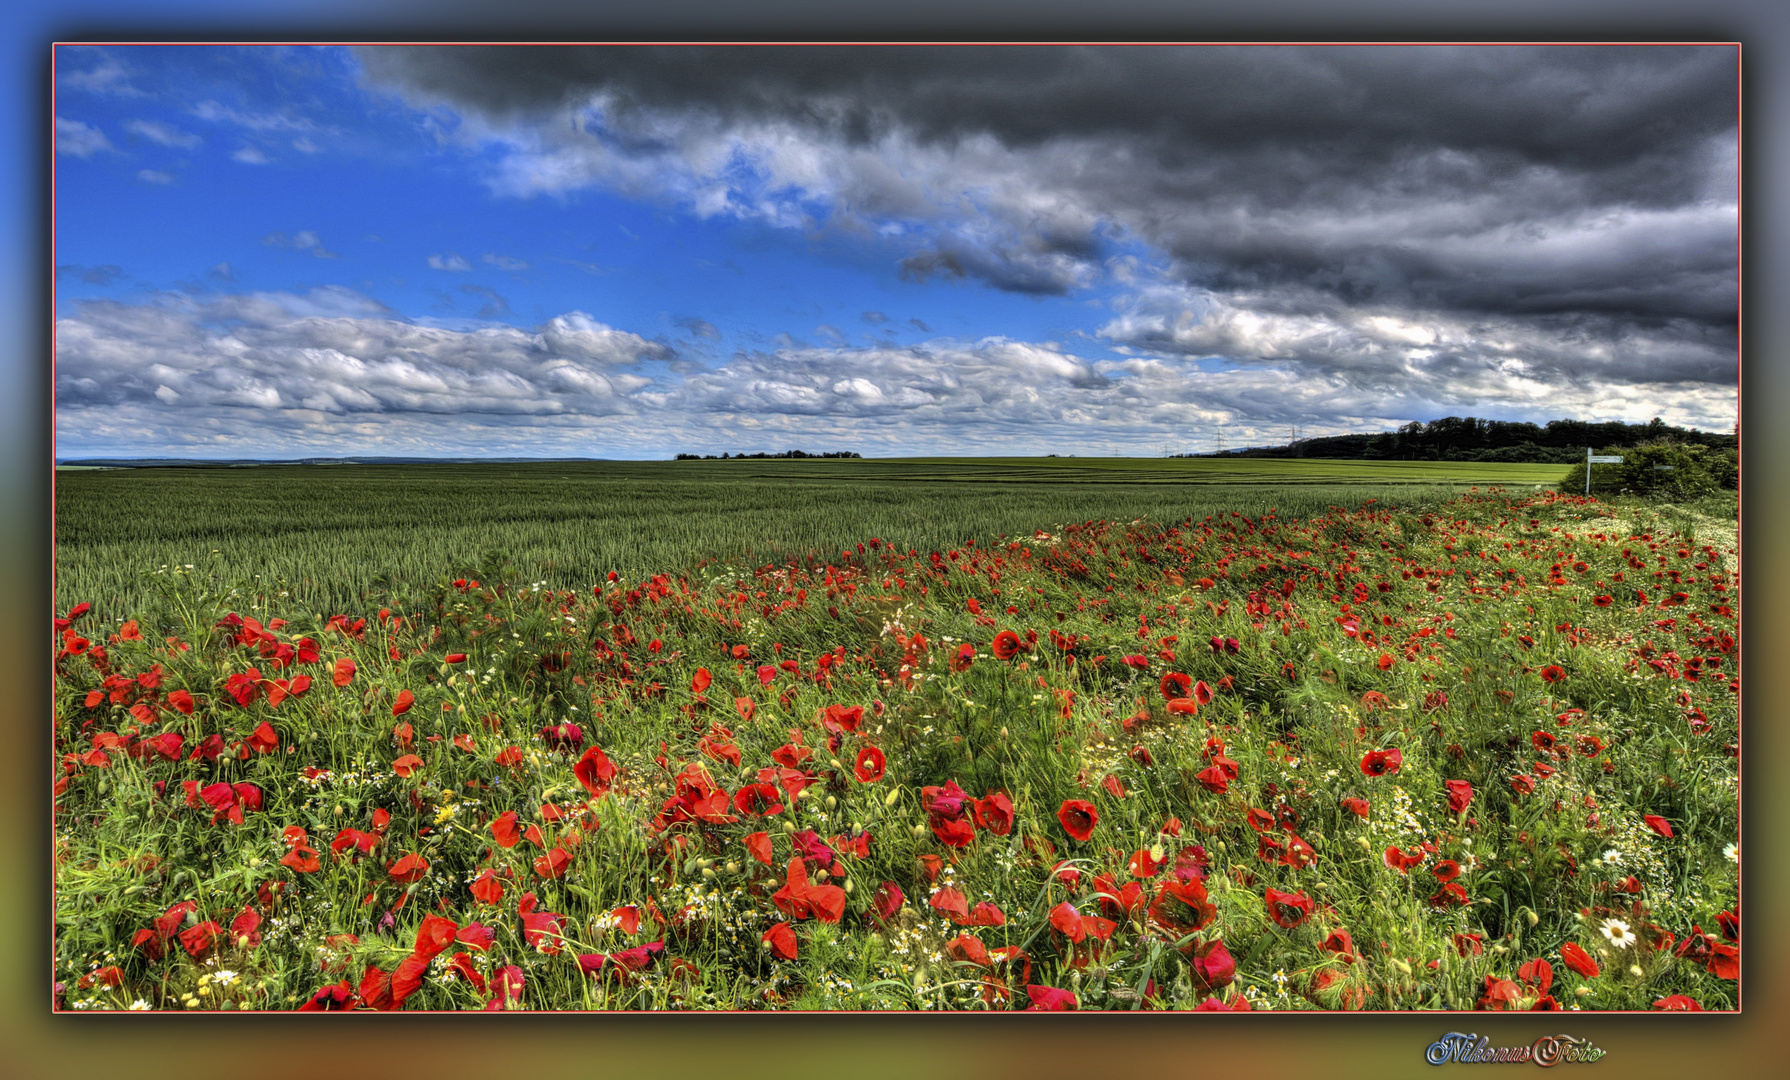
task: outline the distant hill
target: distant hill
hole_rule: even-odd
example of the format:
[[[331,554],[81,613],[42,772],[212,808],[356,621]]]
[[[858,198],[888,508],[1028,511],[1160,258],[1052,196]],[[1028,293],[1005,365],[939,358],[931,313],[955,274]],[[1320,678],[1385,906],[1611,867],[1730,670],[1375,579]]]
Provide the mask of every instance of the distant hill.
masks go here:
[[[57,459],[57,466],[99,468],[157,467],[207,468],[285,465],[471,464],[502,464],[606,461],[610,459],[584,458],[489,457],[478,458],[395,457],[368,456],[364,457],[316,457],[293,459],[203,459],[181,458],[101,458]]]
[[[1706,432],[1667,425],[1657,418],[1647,424],[1553,420],[1544,425],[1473,418],[1449,417],[1427,423],[1412,422],[1393,432],[1351,434],[1300,439],[1282,446],[1250,448],[1189,456],[1212,456],[1420,461],[1424,460],[1571,464],[1583,460],[1587,447],[1610,449],[1663,440],[1721,448],[1738,448],[1738,435]]]

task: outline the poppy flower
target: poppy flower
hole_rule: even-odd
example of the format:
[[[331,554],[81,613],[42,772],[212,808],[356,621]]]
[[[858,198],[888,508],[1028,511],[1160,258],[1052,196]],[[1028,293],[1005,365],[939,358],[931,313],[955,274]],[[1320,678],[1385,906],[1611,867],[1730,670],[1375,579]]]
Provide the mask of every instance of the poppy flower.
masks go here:
[[[1669,822],[1664,818],[1654,815],[1644,815],[1644,821],[1651,830],[1661,837],[1671,839],[1674,835],[1673,830]]]
[[[1188,698],[1191,694],[1193,680],[1190,676],[1179,672],[1169,672],[1163,676],[1159,684],[1160,690],[1164,699]]]
[[[178,711],[185,715],[192,715],[196,704],[190,693],[184,689],[178,689],[168,695],[167,702]]]
[[[1483,935],[1475,933],[1456,933],[1451,936],[1458,955],[1464,958],[1470,954],[1474,956],[1483,955]]]
[[[965,643],[958,646],[949,663],[950,670],[954,672],[961,672],[967,670],[972,664],[975,658],[975,647],[971,644]]]
[[[1048,918],[1050,925],[1057,931],[1061,933],[1072,943],[1078,943],[1084,939],[1087,931],[1082,916],[1073,903],[1067,901],[1063,901],[1051,909]]]
[[[1458,863],[1453,860],[1442,860],[1430,868],[1432,873],[1440,882],[1447,882],[1452,881],[1460,875],[1461,869]]]
[[[1201,930],[1216,918],[1216,909],[1201,881],[1177,879],[1163,882],[1149,908],[1150,919],[1180,937]]]
[[[1225,794],[1231,777],[1222,766],[1214,764],[1196,774],[1195,779],[1206,790],[1214,794]]]
[[[471,883],[470,890],[473,896],[482,904],[494,906],[500,902],[504,894],[503,886],[492,870],[486,869]]]
[[[1310,918],[1315,903],[1302,893],[1287,893],[1269,886],[1265,891],[1265,901],[1267,912],[1271,920],[1284,929],[1292,929],[1301,925]]]
[[[878,889],[873,898],[871,906],[867,914],[879,928],[884,927],[900,910],[906,901],[903,892],[897,884],[891,881],[885,881]]]
[[[744,784],[735,794],[731,803],[740,814],[759,816],[766,816],[782,812],[784,808],[780,800],[780,791],[776,786],[766,783]]]
[[[397,695],[392,708],[392,715],[402,715],[412,707],[415,701],[415,695],[407,689],[402,691]]]
[[[1098,822],[1098,813],[1092,804],[1082,800],[1069,799],[1062,802],[1057,816],[1065,831],[1077,841],[1087,842]]]
[[[1149,658],[1142,654],[1134,654],[1121,657],[1121,662],[1130,667],[1141,670],[1146,669],[1149,665]]]
[[[1427,901],[1431,907],[1445,908],[1451,906],[1464,906],[1468,900],[1464,887],[1454,882],[1443,883],[1437,893],[1430,896]]]
[[[429,869],[429,863],[421,856],[415,853],[407,853],[386,867],[388,875],[394,882],[411,883],[419,881],[426,875]]]
[[[1517,974],[1520,981],[1536,989],[1538,994],[1546,995],[1552,986],[1553,976],[1552,966],[1545,959],[1537,958],[1528,961],[1519,966]]]
[[[325,986],[318,989],[297,1011],[343,1011],[351,1009],[358,999],[350,983],[346,978],[339,983]]]
[[[1389,867],[1403,873],[1422,862],[1425,856],[1423,851],[1419,849],[1411,853],[1405,853],[1395,846],[1388,846],[1383,855],[1383,862]]]
[[[996,658],[1004,661],[1011,659],[1024,649],[1024,643],[1018,635],[1011,631],[1001,631],[994,638],[991,649]]]
[[[712,684],[712,676],[706,668],[699,668],[692,677],[691,684],[691,691],[695,694],[701,694]]]
[[[1197,715],[1199,706],[1197,701],[1190,697],[1179,697],[1168,700],[1166,707],[1167,711],[1172,715],[1185,715],[1190,716]]]
[[[413,754],[406,754],[393,761],[392,766],[394,772],[401,778],[408,778],[418,769],[424,767],[425,763],[423,759]]]
[[[1652,1005],[1652,1009],[1664,1011],[1704,1011],[1702,1006],[1694,999],[1683,995],[1674,994],[1656,1001]]]
[[[1536,788],[1533,778],[1527,775],[1519,774],[1511,779],[1511,787],[1520,794],[1532,794]]]
[[[518,826],[518,814],[513,811],[506,811],[491,821],[490,829],[498,844],[505,849],[512,848],[521,840],[521,832]]]
[[[1600,973],[1600,968],[1592,957],[1576,942],[1569,942],[1562,946],[1561,955],[1563,962],[1580,976],[1589,979],[1597,978]]]
[[[928,901],[928,906],[942,915],[958,919],[967,918],[969,913],[968,901],[960,890],[949,886],[938,890]]]
[[[1005,791],[995,790],[982,799],[971,801],[972,816],[977,826],[999,836],[1010,835],[1014,820],[1014,808],[1011,799]]]
[[[538,733],[546,741],[550,749],[556,751],[573,751],[584,745],[584,733],[579,725],[569,722],[564,722],[546,727]]]
[[[1341,804],[1344,808],[1364,819],[1368,818],[1370,810],[1368,801],[1358,797],[1350,796],[1342,799]]]
[[[182,946],[189,955],[195,959],[199,959],[212,950],[223,936],[223,927],[214,921],[205,921],[180,932],[177,936]]]
[[[744,837],[742,841],[751,855],[765,865],[771,865],[773,858],[773,847],[771,839],[768,833],[760,831]]]
[[[1370,777],[1378,777],[1396,774],[1402,766],[1402,751],[1396,748],[1371,751],[1361,759],[1360,769],[1363,774]]]
[[[1566,677],[1566,671],[1558,665],[1547,665],[1540,670],[1541,677],[1548,683],[1558,683]]]
[[[573,773],[580,783],[594,797],[602,796],[608,791],[610,783],[618,774],[618,769],[598,746],[591,745],[574,766]]]
[[[555,879],[563,876],[569,868],[572,860],[572,854],[564,848],[563,842],[549,849],[546,853],[534,859],[532,865],[537,875],[549,879]]]
[[[929,820],[930,828],[937,839],[948,847],[961,848],[968,846],[974,840],[975,826],[969,818],[947,818],[935,816]]]
[[[1033,984],[1026,987],[1031,1004],[1026,1011],[1078,1011],[1078,1002],[1076,996],[1067,990]]]
[[[1450,811],[1457,814],[1464,812],[1470,803],[1473,795],[1473,789],[1470,782],[1462,780],[1449,780],[1443,782],[1447,794]]]
[[[761,943],[777,958],[783,960],[793,960],[798,957],[797,939],[789,922],[777,922],[761,936]]]
[[[1330,933],[1319,946],[1319,950],[1353,958],[1355,952],[1351,936],[1347,930],[1340,927]]]

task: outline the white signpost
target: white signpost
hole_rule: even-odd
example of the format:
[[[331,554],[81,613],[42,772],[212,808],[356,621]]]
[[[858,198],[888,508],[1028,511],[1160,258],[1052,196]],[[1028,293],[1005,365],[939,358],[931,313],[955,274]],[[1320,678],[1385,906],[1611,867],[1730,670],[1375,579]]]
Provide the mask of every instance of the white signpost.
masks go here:
[[[1621,455],[1594,455],[1588,446],[1587,451],[1586,486],[1585,493],[1588,497],[1590,490],[1591,472],[1590,465],[1601,463],[1618,464],[1623,463],[1624,459]]]

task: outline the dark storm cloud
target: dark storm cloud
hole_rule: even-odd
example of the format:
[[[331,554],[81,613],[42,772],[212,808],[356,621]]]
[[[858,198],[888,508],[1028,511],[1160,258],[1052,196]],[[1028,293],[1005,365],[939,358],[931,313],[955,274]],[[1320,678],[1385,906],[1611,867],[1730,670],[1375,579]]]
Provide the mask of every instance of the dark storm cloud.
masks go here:
[[[1004,290],[1057,294],[1076,288],[1100,250],[1099,221],[1114,221],[1174,257],[1177,278],[1210,289],[1260,288],[1295,281],[1355,303],[1423,304],[1458,310],[1626,313],[1722,320],[1733,310],[1733,230],[1668,220],[1631,237],[1601,217],[1655,214],[1733,198],[1729,152],[1736,120],[1736,55],[1730,47],[1375,47],[659,48],[365,48],[359,54],[372,79],[506,123],[602,99],[614,150],[625,155],[669,146],[664,114],[698,115],[722,125],[787,124],[823,145],[864,149],[896,136],[946,152],[986,138],[1013,152],[1057,151],[1080,158],[1070,176],[1040,175],[1038,182],[1086,212],[1004,220],[1007,234],[978,243],[955,231],[912,252],[902,265],[908,276],[976,277]],[[860,172],[850,192],[860,205],[897,207],[905,197],[899,179]]]

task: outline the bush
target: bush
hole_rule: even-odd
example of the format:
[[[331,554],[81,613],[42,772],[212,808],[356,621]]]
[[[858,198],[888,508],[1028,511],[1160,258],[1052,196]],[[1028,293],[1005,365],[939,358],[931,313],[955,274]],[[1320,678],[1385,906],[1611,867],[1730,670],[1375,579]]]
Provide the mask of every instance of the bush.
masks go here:
[[[1598,450],[1597,454],[1619,453],[1624,459],[1620,465],[1597,465],[1590,480],[1593,494],[1625,494],[1670,501],[1679,501],[1707,496],[1724,489],[1738,489],[1739,468],[1737,451],[1668,441],[1657,441],[1614,450]],[[1585,464],[1582,460],[1567,473],[1557,488],[1565,494],[1585,491]]]

